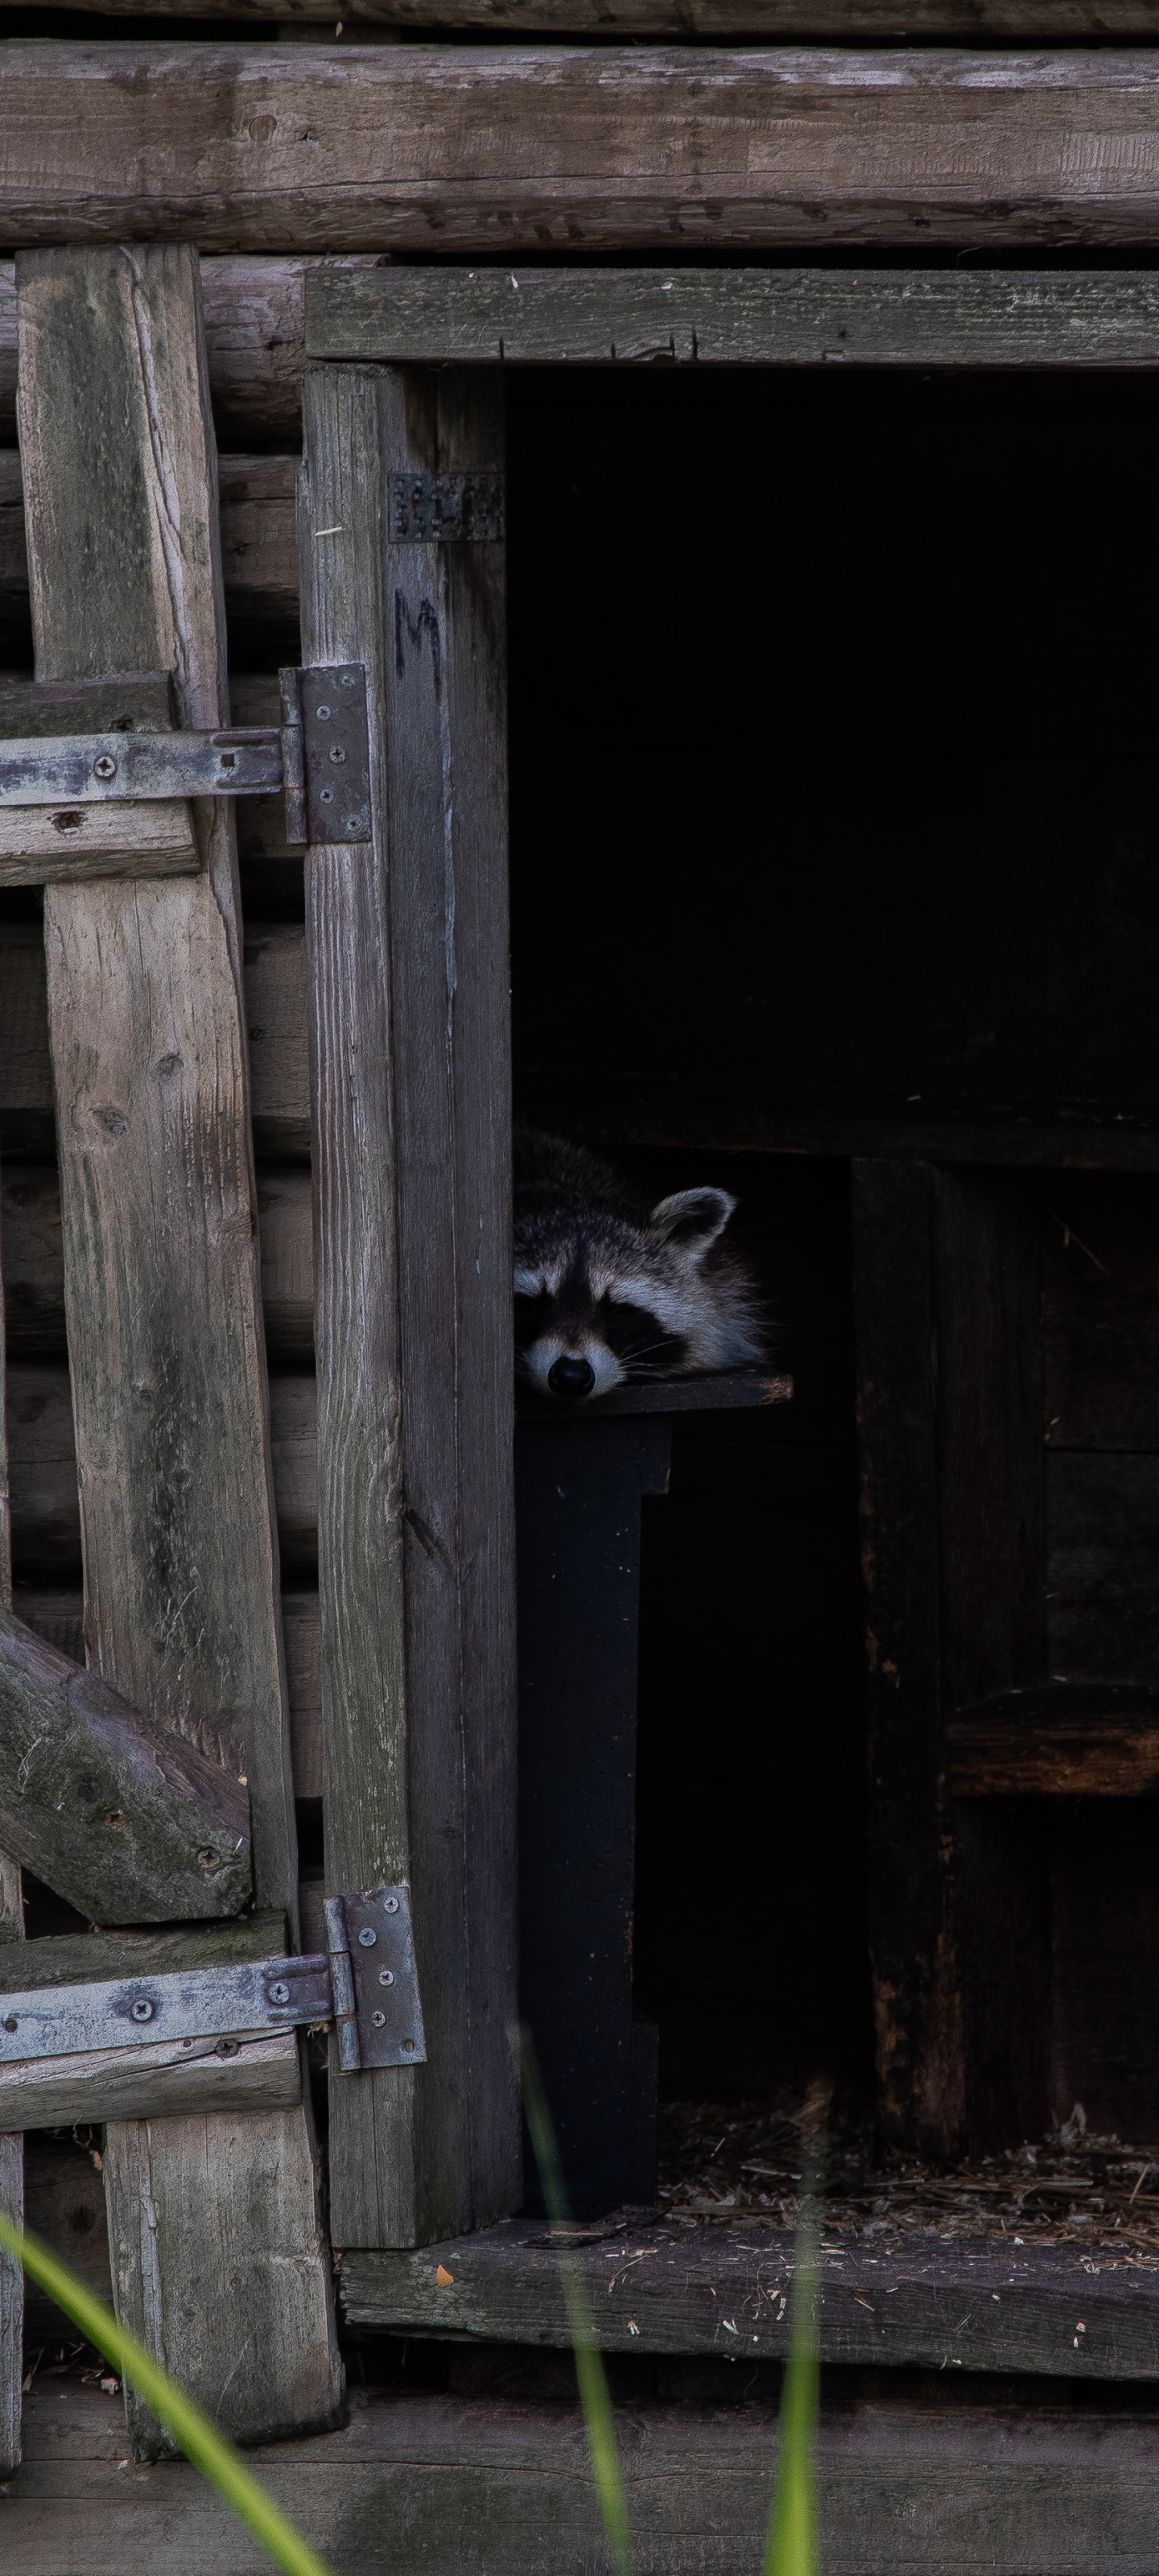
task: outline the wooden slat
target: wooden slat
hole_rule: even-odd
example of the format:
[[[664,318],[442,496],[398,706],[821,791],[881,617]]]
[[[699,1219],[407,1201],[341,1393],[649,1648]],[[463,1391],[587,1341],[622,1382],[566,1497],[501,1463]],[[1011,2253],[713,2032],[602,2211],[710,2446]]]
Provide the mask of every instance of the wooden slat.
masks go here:
[[[142,878],[196,874],[202,863],[188,804],[142,801],[136,804],[64,808],[0,808],[0,886],[82,882],[94,878]]]
[[[346,268],[337,263],[308,271],[305,288],[306,351],[313,358],[438,362],[626,364],[655,362],[810,367],[836,363],[889,368],[1155,367],[1159,362],[1159,284],[1150,272],[854,271],[663,268],[608,270]]]
[[[846,2366],[890,2365],[1040,2373],[1071,2378],[1159,2379],[1159,2293],[1152,2275],[1134,2275],[1112,2262],[1095,2274],[1079,2262],[1080,2245],[1040,2248],[976,2239],[951,2243],[917,2237],[872,2255],[864,2241],[823,2261],[820,2331],[822,2359]],[[644,2224],[608,2242],[576,2247],[570,2256],[588,2293],[596,2337],[605,2351],[732,2353],[749,2363],[787,2355],[792,2319],[782,2300],[793,2273],[793,2236],[784,2230],[706,2228],[664,2231]],[[567,2348],[570,2341],[558,2252],[533,2242],[526,2219],[467,2240],[433,2245],[416,2252],[347,2252],[342,2258],[340,2295],[349,2322],[394,2333],[429,2332]]]
[[[1149,49],[1018,54],[933,51],[696,50],[410,45],[380,47],[120,44],[113,48],[26,39],[3,64],[4,165],[0,179],[0,229],[7,244],[190,237],[205,251],[388,251],[472,258],[542,251],[649,253],[678,239],[684,251],[859,244],[953,246],[1005,257],[1013,245],[1146,245],[1159,237],[1159,169],[1153,149],[1159,64]]]
[[[306,378],[301,536],[304,662],[364,661],[369,674],[375,842],[310,852],[307,862],[316,1229],[320,1597],[327,1882],[331,1889],[409,1879],[429,2062],[331,2087],[331,2227],[338,2242],[414,2243],[446,2229],[483,2224],[519,2201],[519,2131],[508,2027],[515,2014],[515,1746],[509,1040],[507,986],[504,562],[500,544],[383,547],[390,472],[494,470],[502,466],[503,414],[487,380],[320,368]]]
[[[1159,1693],[1145,1686],[1061,1683],[1001,1696],[951,1718],[947,1730],[947,1777],[951,1795],[960,1798],[1012,1796],[1154,1797],[1159,1794]]]
[[[237,1915],[252,1890],[247,1789],[219,1750],[213,1759],[133,1709],[113,1687],[0,1611],[0,1829],[8,1851],[92,1919],[125,1922]]]
[[[42,2058],[0,2069],[0,2121],[24,2131],[63,2125],[182,2120],[215,2122],[223,2116],[254,2113],[275,2121],[279,2112],[290,2113],[302,2102],[301,2061],[295,2033],[281,2032],[233,2042],[227,2055],[212,2040],[154,2042],[130,2049],[113,2049]]]
[[[668,34],[705,40],[745,37],[764,43],[969,42],[976,41],[1061,44],[1097,39],[1151,39],[1155,25],[1147,0],[440,0],[439,23],[442,28],[493,34],[663,37]],[[334,0],[261,0],[165,0],[156,17],[251,20],[256,28],[277,20],[280,34],[316,41],[334,28]],[[354,44],[393,28],[427,32],[431,23],[430,0],[357,0],[344,11],[343,31]],[[106,15],[140,14],[132,0],[81,0],[81,6]],[[18,6],[18,0],[0,0],[0,7]]]
[[[1029,2407],[1022,2392],[970,2390],[948,2363],[923,2390],[888,2372],[825,2393],[818,2432],[819,2551],[834,2576],[954,2576],[982,2562],[991,2576],[1134,2575],[1150,2565],[1159,2496],[1152,2397],[1116,2391],[1102,2404],[1075,2403],[1069,2387]],[[483,2394],[389,2396],[354,2385],[345,2427],[319,2440],[258,2452],[256,2474],[328,2563],[374,2576],[458,2576],[465,2565],[490,2566],[498,2553],[511,2576],[547,2576],[604,2565],[607,2553],[569,2363],[556,2362],[546,2404],[506,2359]],[[80,2566],[111,2576],[257,2576],[259,2562],[230,2513],[185,2461],[143,2478],[125,2474],[118,2402],[96,2389],[38,2375],[28,2402],[27,2465],[4,2505],[9,2576],[73,2576]],[[673,2576],[714,2576],[758,2566],[777,2452],[776,2387],[771,2375],[717,2363],[652,2362],[630,2380],[621,2418],[629,2516],[641,2566]],[[451,2353],[452,2378],[466,2377],[473,2355]]]
[[[187,880],[47,889],[45,903],[71,1370],[82,1480],[88,1653],[99,1671],[180,1731],[227,1707],[236,1714],[250,1788],[258,1901],[295,1908],[296,1877],[256,1253],[232,818],[227,804],[197,808],[205,872]],[[38,676],[49,679],[172,667],[180,721],[210,727],[227,719],[214,443],[206,389],[197,261],[186,249],[31,255],[20,264],[21,426]],[[242,2434],[332,2421],[341,2393],[310,2131],[304,2110],[111,2126],[105,2159],[117,2307],[212,2410]],[[130,2401],[135,2439],[155,2449],[159,2429]]]

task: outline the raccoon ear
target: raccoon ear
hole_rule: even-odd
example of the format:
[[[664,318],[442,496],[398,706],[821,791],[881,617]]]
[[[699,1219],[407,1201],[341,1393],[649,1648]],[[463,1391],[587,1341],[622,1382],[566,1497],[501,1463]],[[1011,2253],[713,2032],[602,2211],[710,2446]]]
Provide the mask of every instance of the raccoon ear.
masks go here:
[[[722,1189],[703,1187],[673,1194],[659,1202],[650,1214],[649,1226],[667,1242],[704,1252],[722,1233],[736,1206],[736,1200]]]

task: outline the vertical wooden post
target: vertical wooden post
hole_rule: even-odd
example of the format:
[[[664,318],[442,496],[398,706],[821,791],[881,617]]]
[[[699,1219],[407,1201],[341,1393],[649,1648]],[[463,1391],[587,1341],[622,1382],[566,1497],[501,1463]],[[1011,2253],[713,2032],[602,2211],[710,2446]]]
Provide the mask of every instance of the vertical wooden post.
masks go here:
[[[519,2127],[508,2027],[517,2014],[510,1136],[506,851],[504,552],[502,542],[390,543],[390,474],[497,472],[502,466],[502,393],[490,372],[321,368],[305,376],[300,542],[304,664],[364,663],[368,672],[374,841],[313,850],[306,863],[314,1147],[321,1647],[326,1865],[330,1889],[409,1879],[428,2048],[427,2065],[331,2081],[330,2220],[335,2242],[377,2247],[423,2242],[485,2224],[519,2204]]]
[[[868,1641],[870,1793],[870,1935],[874,1977],[880,2114],[886,2134],[936,2155],[1010,2144],[1046,2124],[1050,1970],[1047,1820],[1012,1816],[1008,1802],[955,1802],[945,1790],[945,1717],[985,1695],[1042,1678],[1045,1655],[1042,1438],[1035,1207],[1024,1180],[868,1160],[854,1164],[853,1215]]]
[[[6,2477],[19,2465],[21,2454],[24,2295],[22,2269],[6,2253],[0,2252],[0,2477]],[[0,1608],[11,1609],[11,1524],[6,1415],[6,1353],[3,1278],[0,1270]],[[0,2210],[19,2225],[23,2218],[23,2141],[19,2135],[0,2135]],[[9,1855],[0,1850],[0,1945],[24,1938],[20,1869]]]
[[[227,803],[197,809],[204,872],[188,880],[111,881],[49,889],[45,916],[70,1361],[79,1471],[88,1659],[128,1696],[211,1750],[237,1742],[251,1790],[257,1900],[295,1915],[295,1864],[240,965],[233,815]],[[206,727],[228,720],[214,441],[208,401],[198,259],[187,247],[26,253],[19,264],[20,424],[38,677],[47,680],[118,670],[172,668],[182,721]],[[113,2278],[119,2312],[229,2430],[252,2439],[332,2423],[342,2397],[308,2112],[144,2121],[108,2130],[105,2171]],[[130,2405],[130,2422],[143,2449],[163,2446],[151,2419]]]

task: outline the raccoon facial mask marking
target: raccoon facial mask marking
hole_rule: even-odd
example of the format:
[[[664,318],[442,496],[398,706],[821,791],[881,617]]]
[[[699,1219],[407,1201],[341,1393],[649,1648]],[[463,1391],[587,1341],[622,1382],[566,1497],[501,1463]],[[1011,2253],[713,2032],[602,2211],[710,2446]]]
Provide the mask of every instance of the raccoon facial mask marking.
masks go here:
[[[724,1190],[706,1187],[672,1194],[650,1210],[634,1197],[619,1176],[578,1147],[525,1129],[516,1132],[515,1243],[515,1334],[517,1371],[542,1394],[572,1404],[600,1397],[622,1382],[743,1366],[763,1356],[763,1334],[752,1286],[741,1266],[718,1244],[736,1203]]]

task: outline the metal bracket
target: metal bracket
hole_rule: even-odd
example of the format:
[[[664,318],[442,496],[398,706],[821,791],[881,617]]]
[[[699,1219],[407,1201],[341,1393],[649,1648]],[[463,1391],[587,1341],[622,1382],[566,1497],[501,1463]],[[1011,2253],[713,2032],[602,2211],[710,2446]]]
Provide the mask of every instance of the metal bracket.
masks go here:
[[[340,2071],[422,2063],[426,2053],[416,1974],[408,1890],[399,1885],[341,1896],[326,1901],[329,1954],[291,1957],[0,1994],[0,2066],[165,2041],[191,2046],[209,2037],[230,2048],[243,2040],[296,2026],[337,2024]]]
[[[281,671],[283,727],[224,729],[204,733],[121,730],[102,734],[38,736],[0,741],[0,808],[68,808],[114,802],[167,802],[207,796],[232,797],[285,793],[288,843],[292,846],[366,841],[372,833],[366,673],[362,665]]]

